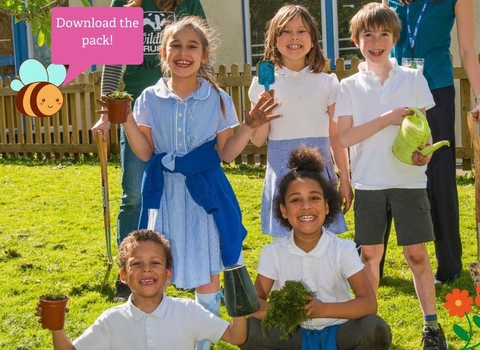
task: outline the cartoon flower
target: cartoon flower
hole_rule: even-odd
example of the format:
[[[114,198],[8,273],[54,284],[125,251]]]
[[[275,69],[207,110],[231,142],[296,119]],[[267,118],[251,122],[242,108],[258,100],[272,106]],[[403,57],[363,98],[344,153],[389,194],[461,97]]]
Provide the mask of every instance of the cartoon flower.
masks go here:
[[[450,316],[457,316],[461,318],[465,317],[468,325],[468,330],[455,323],[452,328],[456,335],[465,342],[464,346],[459,349],[462,350],[473,350],[480,346],[480,342],[473,345],[471,345],[474,336],[473,327],[480,328],[480,317],[476,315],[470,317],[469,314],[472,310],[473,298],[469,296],[467,290],[460,290],[457,288],[452,290],[452,293],[448,293],[445,297],[446,301],[443,306],[449,311]],[[477,295],[474,302],[480,307],[480,290],[480,285],[476,286]]]
[[[465,316],[465,314],[471,312],[472,310],[471,304],[473,303],[473,298],[468,295],[468,291],[464,290],[461,291],[457,288],[453,289],[452,293],[448,293],[446,296],[446,300],[447,300],[444,304],[445,308],[449,311],[450,316],[457,316],[461,318]],[[480,298],[477,295],[476,299],[477,306],[480,301]],[[479,298],[478,301],[477,303],[477,298]]]

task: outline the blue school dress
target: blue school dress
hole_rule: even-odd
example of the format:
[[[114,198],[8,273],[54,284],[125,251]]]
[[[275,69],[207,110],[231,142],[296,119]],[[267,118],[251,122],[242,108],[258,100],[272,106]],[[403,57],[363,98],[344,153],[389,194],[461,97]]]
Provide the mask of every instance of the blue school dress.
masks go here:
[[[148,227],[164,234],[171,244],[174,261],[172,281],[178,288],[193,288],[210,283],[210,275],[219,273],[224,267],[220,236],[214,216],[206,211],[204,205],[195,201],[186,183],[187,176],[176,170],[176,159],[187,155],[214,140],[219,132],[238,125],[238,121],[232,100],[225,92],[221,91],[226,112],[224,117],[220,107],[219,93],[203,78],[199,78],[200,88],[183,100],[167,89],[166,84],[169,78],[161,78],[157,84],[146,89],[136,101],[133,113],[138,124],[151,128],[155,154],[152,158],[153,162],[161,162],[163,181],[162,193],[158,195],[160,203],[148,211]],[[238,210],[236,220],[231,223],[232,233],[235,239],[227,244],[236,244],[235,250],[240,255],[242,241],[246,234],[246,230],[241,224],[241,215],[238,203],[232,190],[226,196]],[[228,182],[222,170],[222,183]],[[160,160],[155,156],[163,152]],[[218,158],[217,169],[220,168],[220,159]]]

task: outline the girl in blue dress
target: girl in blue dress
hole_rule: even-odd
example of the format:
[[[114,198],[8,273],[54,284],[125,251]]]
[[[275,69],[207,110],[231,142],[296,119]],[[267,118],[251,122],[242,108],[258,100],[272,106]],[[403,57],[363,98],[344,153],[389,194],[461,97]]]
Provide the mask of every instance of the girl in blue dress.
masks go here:
[[[257,127],[277,117],[270,112],[277,106],[269,95],[263,96],[255,108],[245,114],[245,118],[234,135],[232,128],[239,124],[232,100],[227,94],[216,85],[213,78],[205,68],[212,46],[210,30],[200,17],[188,16],[169,25],[164,29],[160,51],[160,57],[164,76],[153,86],[146,88],[136,101],[133,111],[123,125],[129,142],[135,154],[147,164],[142,185],[142,211],[139,228],[150,228],[162,233],[171,243],[174,260],[172,282],[178,288],[195,288],[197,301],[207,309],[218,315],[220,306],[219,274],[224,268],[241,260],[242,242],[246,235],[246,231],[241,222],[241,212],[234,193],[220,165],[222,160],[230,163],[240,154]]]
[[[271,86],[275,100],[280,104],[276,111],[281,117],[260,127],[251,139],[256,146],[262,146],[268,138],[267,149],[267,167],[262,198],[261,220],[263,233],[276,237],[284,237],[290,233],[275,217],[272,202],[276,195],[277,183],[288,171],[287,164],[290,151],[302,145],[316,147],[324,158],[326,166],[323,175],[336,185],[338,180],[334,167],[334,161],[340,177],[340,194],[344,202],[344,213],[349,210],[353,197],[350,181],[348,155],[347,150],[340,145],[338,139],[337,124],[332,121],[338,83],[336,75],[323,73],[326,63],[319,42],[319,31],[314,19],[304,7],[296,5],[286,5],[279,10],[270,22],[266,35],[264,59],[273,61],[275,65],[275,82]],[[264,88],[255,76],[248,95],[253,104],[260,102],[259,98],[265,95]],[[344,216],[340,214],[327,229],[334,233],[341,233],[347,230]]]

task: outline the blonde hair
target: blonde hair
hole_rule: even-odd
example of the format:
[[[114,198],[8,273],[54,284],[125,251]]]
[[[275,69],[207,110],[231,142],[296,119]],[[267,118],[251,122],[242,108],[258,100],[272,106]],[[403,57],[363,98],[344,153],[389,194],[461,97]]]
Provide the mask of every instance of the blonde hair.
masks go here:
[[[165,51],[168,45],[168,41],[180,30],[186,28],[194,30],[199,37],[202,48],[202,52],[205,53],[208,49],[209,53],[209,59],[207,64],[201,64],[198,75],[206,79],[214,88],[218,93],[222,112],[225,116],[225,106],[220,92],[221,90],[216,82],[215,78],[207,67],[208,63],[211,63],[211,60],[218,45],[218,42],[213,29],[209,28],[205,20],[197,16],[185,16],[179,20],[168,24],[163,31],[161,44],[160,47],[160,51],[164,50]],[[165,77],[171,76],[171,72],[167,62],[160,53],[160,60],[161,68]]]
[[[313,46],[307,55],[305,64],[308,65],[313,72],[318,73],[323,71],[327,62],[320,47],[320,36],[318,26],[315,20],[305,7],[298,5],[286,5],[279,9],[273,18],[268,23],[268,28],[265,35],[265,44],[264,59],[273,61],[276,67],[282,66],[282,57],[277,48],[277,39],[283,32],[287,24],[297,16],[300,16],[304,25],[306,26],[311,38]]]
[[[352,18],[350,21],[350,26],[351,40],[358,43],[361,33],[377,29],[381,30],[385,30],[392,33],[394,43],[398,41],[401,29],[401,23],[396,13],[388,7],[380,3],[368,3],[361,8]]]
[[[175,11],[178,6],[184,1],[182,0],[155,0],[155,3],[157,7],[161,10],[165,12],[168,12]],[[143,4],[143,0],[129,0],[129,1],[125,7],[141,7]]]

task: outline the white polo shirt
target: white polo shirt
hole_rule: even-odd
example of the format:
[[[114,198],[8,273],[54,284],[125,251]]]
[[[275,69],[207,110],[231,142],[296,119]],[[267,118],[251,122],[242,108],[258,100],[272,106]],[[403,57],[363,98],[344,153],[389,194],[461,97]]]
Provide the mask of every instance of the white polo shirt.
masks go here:
[[[294,244],[293,233],[285,237],[276,240],[263,248],[259,260],[258,273],[277,282],[282,288],[287,280],[301,281],[314,293],[315,297],[323,302],[345,302],[353,299],[347,279],[363,269],[364,266],[359,257],[354,242],[339,238],[333,233],[323,230],[322,236],[314,249],[307,253]],[[315,318],[303,323],[302,328],[321,329],[327,326],[344,323],[346,319],[324,318]]]
[[[147,314],[135,307],[131,301],[131,295],[126,303],[107,310],[78,338],[73,343],[76,349],[81,350],[118,350],[122,349],[129,350],[159,350],[194,349],[196,342],[206,339],[215,344],[220,339],[230,323],[214,315],[192,300],[180,298],[171,298],[164,294],[162,302],[153,313]]]
[[[382,85],[373,71],[365,71],[365,65],[363,61],[359,66],[359,72],[341,81],[337,97],[334,119],[337,123],[342,116],[353,116],[353,127],[363,124],[376,118],[390,110],[403,107],[412,107],[429,109],[435,104],[426,80],[419,70],[401,67],[397,63],[396,59],[392,58],[394,65],[383,85]],[[350,157],[352,173],[352,184],[355,189],[366,190],[378,190],[390,188],[426,188],[426,166],[413,166],[399,161],[393,154],[391,148],[399,130],[399,126],[390,125],[363,141],[350,147]]]
[[[329,137],[329,126],[330,120],[327,112],[328,106],[334,104],[339,83],[336,74],[313,73],[308,66],[297,72],[283,67],[275,71],[275,82],[269,88],[274,90],[274,99],[280,105],[272,112],[282,114],[279,118],[270,121],[269,140],[287,140],[312,137]],[[258,84],[258,77],[254,77],[249,92],[249,99],[257,104],[259,94],[265,90],[265,86]]]

